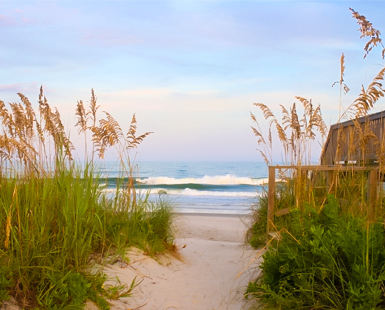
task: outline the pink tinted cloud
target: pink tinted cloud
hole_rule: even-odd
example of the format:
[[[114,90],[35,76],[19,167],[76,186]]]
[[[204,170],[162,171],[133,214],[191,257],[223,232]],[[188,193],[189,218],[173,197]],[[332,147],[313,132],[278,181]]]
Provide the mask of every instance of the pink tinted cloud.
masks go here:
[[[15,20],[9,16],[2,14],[0,14],[0,25],[5,26],[12,26],[16,24]]]
[[[19,9],[15,9],[13,14],[8,15],[6,14],[0,14],[0,25],[3,26],[9,26],[7,27],[13,26],[17,26],[25,24],[32,24],[35,22],[31,19],[26,17],[23,11]]]

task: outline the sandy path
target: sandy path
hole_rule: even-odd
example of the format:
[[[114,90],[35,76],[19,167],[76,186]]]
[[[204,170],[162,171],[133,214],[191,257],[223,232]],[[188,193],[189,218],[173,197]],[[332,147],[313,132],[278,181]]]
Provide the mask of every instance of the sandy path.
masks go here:
[[[111,282],[116,284],[118,276],[120,283],[129,285],[136,276],[137,282],[141,282],[133,291],[131,297],[112,301],[111,310],[131,310],[135,309],[150,310],[234,310],[249,309],[251,303],[243,298],[243,294],[250,279],[255,276],[258,262],[254,262],[241,276],[237,277],[245,268],[255,256],[257,252],[244,244],[244,235],[246,228],[244,221],[248,219],[235,216],[201,215],[179,215],[176,222],[178,229],[176,244],[182,257],[183,261],[170,257],[162,257],[161,264],[153,259],[143,255],[140,251],[134,250],[129,253],[130,264],[117,262],[116,264],[104,266],[104,271],[109,277]],[[11,302],[5,302],[0,309],[5,310],[15,310],[20,309]],[[97,309],[95,305],[89,302],[86,307],[87,310]]]
[[[255,270],[256,263],[252,264],[253,268],[248,268],[240,277],[236,277],[249,263],[254,257],[257,252],[244,244],[245,223],[238,216],[198,215],[187,215],[177,217],[178,229],[178,236],[176,242],[184,261],[168,258],[163,258],[162,265],[150,258],[144,256],[138,251],[130,252],[131,263],[127,265],[119,265],[107,266],[105,270],[111,276],[116,275],[123,283],[130,283],[136,274],[141,283],[133,292],[132,297],[122,299],[114,303],[112,309],[121,310],[121,309],[168,310],[176,309],[181,310],[232,310],[249,309],[250,303],[242,297],[247,284]]]

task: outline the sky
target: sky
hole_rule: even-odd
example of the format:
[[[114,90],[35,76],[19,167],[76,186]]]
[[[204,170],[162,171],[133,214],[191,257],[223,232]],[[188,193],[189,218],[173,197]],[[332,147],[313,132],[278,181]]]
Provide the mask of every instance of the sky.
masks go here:
[[[376,48],[363,60],[366,39],[360,39],[359,26],[351,14],[350,7],[364,16],[380,31],[385,31],[385,1],[310,1],[270,0],[262,1],[188,0],[126,1],[120,0],[36,1],[0,0],[0,99],[6,103],[19,101],[18,92],[24,93],[36,107],[41,85],[49,103],[60,111],[64,123],[76,147],[78,138],[74,111],[78,100],[89,103],[93,88],[102,111],[107,111],[119,122],[124,131],[128,130],[132,114],[136,114],[139,133],[152,132],[132,155],[139,161],[263,161],[257,150],[257,140],[251,129],[250,111],[254,113],[264,129],[263,115],[252,104],[260,102],[265,104],[279,117],[281,112],[280,104],[289,107],[296,101],[295,96],[311,99],[314,105],[320,104],[325,122],[329,126],[337,121],[340,98],[339,87],[331,85],[340,78],[340,56],[345,55],[345,82],[351,90],[341,101],[344,109],[359,95],[362,85],[367,86],[384,65],[380,48]],[[373,111],[384,110],[384,102],[379,100]]]

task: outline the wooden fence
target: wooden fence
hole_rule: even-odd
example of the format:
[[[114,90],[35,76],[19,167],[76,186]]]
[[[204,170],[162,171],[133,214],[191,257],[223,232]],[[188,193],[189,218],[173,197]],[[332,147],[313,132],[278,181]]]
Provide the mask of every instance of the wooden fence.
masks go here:
[[[289,213],[292,208],[289,207],[275,211],[276,180],[276,170],[292,169],[296,170],[296,176],[307,176],[309,171],[316,172],[322,171],[331,172],[348,172],[363,171],[368,173],[367,200],[369,209],[368,214],[369,219],[373,219],[374,217],[378,193],[379,172],[378,167],[345,166],[341,165],[336,166],[318,165],[308,165],[304,166],[269,166],[268,195],[268,208],[267,231],[268,235],[274,226],[274,219],[281,216]]]

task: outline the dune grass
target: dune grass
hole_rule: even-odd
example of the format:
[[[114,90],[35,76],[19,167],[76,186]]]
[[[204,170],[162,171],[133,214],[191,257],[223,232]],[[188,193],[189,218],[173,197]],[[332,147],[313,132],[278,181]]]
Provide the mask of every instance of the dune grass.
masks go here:
[[[124,135],[118,123],[107,113],[105,119],[97,120],[96,98],[93,91],[89,111],[85,109],[82,102],[78,102],[77,111],[79,132],[84,134],[87,145],[87,131],[92,133],[92,151],[84,157],[86,162],[82,167],[72,160],[73,145],[66,135],[58,110],[52,111],[41,89],[38,114],[33,110],[32,105],[24,95],[19,94],[22,102],[10,104],[10,112],[1,101],[0,115],[3,125],[0,140],[1,169],[0,178],[0,303],[12,296],[23,309],[82,309],[87,300],[93,301],[101,309],[109,309],[108,299],[128,295],[136,282],[126,287],[105,287],[106,276],[92,268],[93,262],[103,262],[107,257],[118,256],[122,260],[129,260],[125,256],[127,248],[133,246],[143,249],[149,256],[173,249],[172,214],[168,201],[149,202],[145,193],[137,196],[133,181],[134,169],[129,160],[129,150],[137,146],[149,133],[136,137],[136,120],[134,116],[127,134]],[[113,196],[103,191],[103,178],[98,174],[95,157],[102,158],[108,147],[116,147],[119,155],[123,180],[129,180],[126,184],[120,183]]]
[[[281,124],[265,104],[255,104],[262,112],[269,124],[266,136],[259,129],[256,117],[252,114],[252,120],[257,125],[253,129],[260,145],[260,151],[267,164],[271,164],[271,156],[274,144],[272,130],[276,130],[279,141],[283,148],[283,163],[293,166],[292,172],[280,171],[281,183],[278,187],[275,199],[275,209],[291,208],[291,213],[275,219],[276,236],[266,236],[267,214],[267,194],[262,197],[255,209],[255,221],[248,233],[248,241],[255,247],[262,247],[270,237],[264,256],[260,276],[250,282],[246,295],[256,297],[260,302],[261,309],[383,309],[385,305],[385,270],[382,263],[385,258],[384,240],[385,236],[383,220],[385,216],[383,192],[379,191],[375,215],[370,216],[367,198],[368,188],[368,171],[374,167],[366,166],[367,170],[356,171],[347,169],[337,169],[331,173],[319,172],[304,176],[298,172],[303,164],[311,164],[311,143],[316,136],[325,137],[324,124],[320,111],[316,113],[308,100],[296,97],[304,106],[303,118],[298,115],[295,104],[288,110],[282,107],[283,115]],[[384,96],[383,81],[385,69],[382,69],[367,88],[363,87],[359,96],[341,116],[341,118],[353,118],[353,124],[349,129],[348,135],[341,130],[338,135],[337,147],[334,162],[341,162],[342,150],[346,150],[348,159],[360,154],[362,159],[355,164],[365,166],[365,160],[369,145],[374,145],[376,149],[378,180],[383,180],[385,168],[384,138],[375,135],[368,121],[362,124],[355,119],[367,115],[376,102]],[[363,16],[351,9],[353,16],[358,22],[363,37],[370,37],[365,47],[365,56],[375,47],[379,45],[383,46],[379,31]],[[349,91],[343,80],[345,66],[344,57],[341,58],[340,96],[343,91]],[[383,48],[382,59],[385,54]]]

